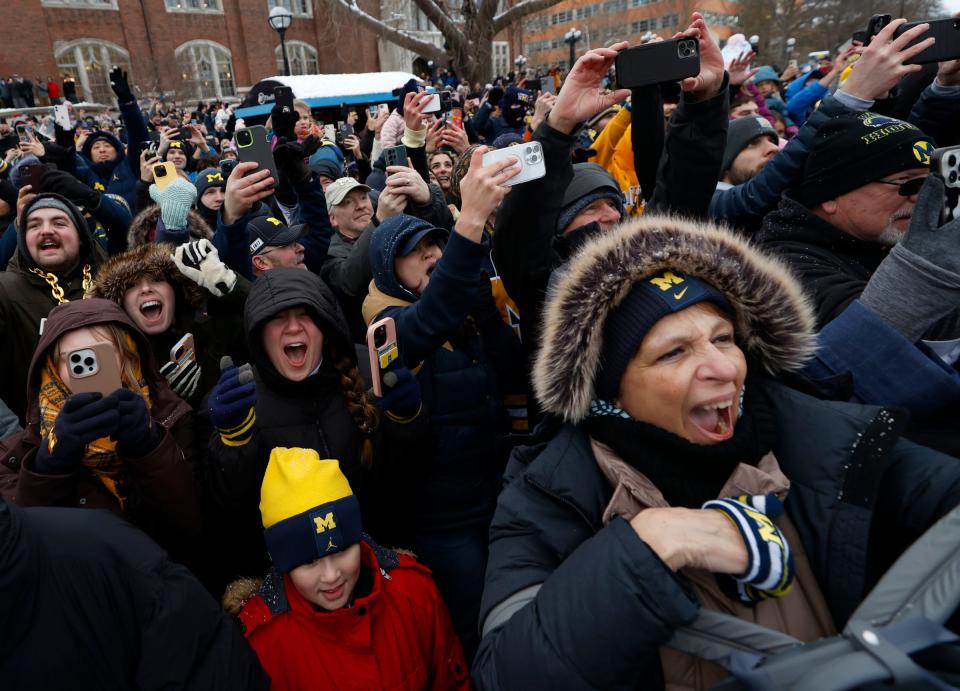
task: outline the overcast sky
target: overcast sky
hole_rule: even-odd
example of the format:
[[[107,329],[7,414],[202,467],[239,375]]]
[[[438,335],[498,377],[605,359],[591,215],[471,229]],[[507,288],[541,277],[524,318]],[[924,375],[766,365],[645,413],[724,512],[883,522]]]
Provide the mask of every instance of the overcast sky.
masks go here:
[[[942,0],[943,5],[951,12],[955,12],[960,11],[960,0]]]

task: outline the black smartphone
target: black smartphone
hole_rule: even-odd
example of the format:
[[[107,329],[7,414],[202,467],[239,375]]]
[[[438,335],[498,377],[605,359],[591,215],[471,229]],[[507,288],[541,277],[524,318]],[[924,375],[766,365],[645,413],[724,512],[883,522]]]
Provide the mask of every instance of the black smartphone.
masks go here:
[[[253,161],[258,164],[258,169],[268,169],[275,182],[279,180],[270,144],[267,138],[265,126],[261,125],[255,125],[250,127],[236,130],[235,136],[239,160],[243,162]]]
[[[277,86],[274,90],[275,103],[283,108],[288,112],[293,112],[294,95],[291,87],[287,86]]]
[[[222,174],[225,180],[233,171],[239,161],[235,159],[225,159],[221,160],[219,166]]]
[[[30,143],[34,136],[34,130],[30,125],[18,124],[15,129],[20,143]]]
[[[944,205],[941,215],[941,225],[960,217],[960,145],[935,149],[931,155],[931,174],[936,175],[943,180],[945,187],[945,196]]]
[[[192,137],[193,131],[188,127],[184,126],[178,128],[178,133],[179,131],[181,141],[188,141]]]
[[[453,108],[453,103],[452,94],[446,91],[440,91],[440,112],[448,112]]]
[[[383,156],[386,166],[408,166],[406,148],[403,144],[391,147],[385,148],[383,151]]]
[[[946,19],[912,22],[901,25],[894,33],[894,39],[919,24],[928,23],[929,29],[911,42],[909,45],[914,45],[930,37],[935,37],[935,43],[905,62],[905,64],[923,64],[943,62],[960,58],[960,18],[948,18]]]
[[[693,38],[678,38],[636,46],[618,53],[615,63],[618,87],[623,88],[632,88],[677,81],[700,74],[700,57],[698,40]]]
[[[20,166],[18,173],[22,188],[30,184],[32,193],[38,193],[42,191],[40,183],[44,172],[44,166],[41,164],[29,164]]]

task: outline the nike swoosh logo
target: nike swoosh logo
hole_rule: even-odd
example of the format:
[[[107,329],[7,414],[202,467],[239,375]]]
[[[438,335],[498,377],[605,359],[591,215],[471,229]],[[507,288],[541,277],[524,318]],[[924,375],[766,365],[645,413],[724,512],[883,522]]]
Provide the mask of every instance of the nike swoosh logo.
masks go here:
[[[688,289],[686,286],[683,290],[678,293],[675,293],[674,296],[675,300],[681,300]]]

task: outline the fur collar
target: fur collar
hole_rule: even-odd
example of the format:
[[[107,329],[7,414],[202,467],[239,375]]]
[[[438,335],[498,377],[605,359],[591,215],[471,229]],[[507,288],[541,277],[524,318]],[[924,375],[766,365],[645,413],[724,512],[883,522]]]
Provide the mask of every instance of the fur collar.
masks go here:
[[[616,308],[637,281],[669,268],[703,279],[724,293],[736,314],[736,333],[748,357],[773,376],[801,369],[816,349],[813,311],[800,286],[783,263],[760,252],[748,242],[717,226],[673,217],[644,215],[587,242],[555,279],[544,308],[544,330],[533,373],[534,389],[543,409],[575,424],[584,418],[594,397],[594,383],[601,353],[604,324],[611,311]]]
[[[147,207],[134,218],[130,225],[127,238],[129,248],[134,248],[149,243],[151,239],[151,233],[155,232],[156,226],[160,216],[160,209],[158,205],[154,204]],[[188,212],[187,223],[192,240],[206,239],[212,240],[214,234],[211,228],[200,214],[192,209]]]

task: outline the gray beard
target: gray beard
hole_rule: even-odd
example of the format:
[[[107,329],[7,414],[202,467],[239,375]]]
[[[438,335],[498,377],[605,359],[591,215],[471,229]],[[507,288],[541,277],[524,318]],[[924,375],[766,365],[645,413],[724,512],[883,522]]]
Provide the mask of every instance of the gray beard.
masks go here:
[[[898,244],[902,239],[906,231],[902,231],[895,227],[893,223],[887,224],[887,226],[876,239],[877,243],[888,247],[892,247]]]

